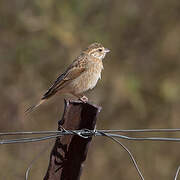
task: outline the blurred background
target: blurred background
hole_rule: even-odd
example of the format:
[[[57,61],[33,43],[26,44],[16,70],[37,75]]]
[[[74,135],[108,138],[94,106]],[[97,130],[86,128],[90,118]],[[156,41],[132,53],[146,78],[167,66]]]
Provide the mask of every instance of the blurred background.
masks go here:
[[[100,42],[111,51],[104,60],[104,69],[102,77],[95,89],[87,94],[91,101],[103,107],[97,123],[97,129],[129,129],[152,128],[180,128],[180,20],[180,0],[153,0],[149,1],[137,0],[98,0],[94,1],[68,0],[55,1],[49,0],[0,0],[0,7],[0,131],[22,131],[57,130],[57,122],[62,115],[63,109],[63,99],[70,96],[61,96],[40,107],[28,117],[24,117],[24,112],[30,105],[35,104],[50,85],[55,80],[83,49],[93,42]],[[82,180],[98,180],[139,179],[137,173],[128,156],[120,146],[103,137],[97,137],[93,140],[82,175]],[[180,144],[167,142],[123,142],[129,147],[138,162],[145,179],[173,179],[176,170],[180,163]],[[29,179],[43,179],[49,163],[49,154],[52,147],[47,141],[43,142],[0,146],[0,180],[24,179],[25,172],[31,161],[44,147],[48,150],[34,163]],[[172,137],[164,133],[160,136]]]

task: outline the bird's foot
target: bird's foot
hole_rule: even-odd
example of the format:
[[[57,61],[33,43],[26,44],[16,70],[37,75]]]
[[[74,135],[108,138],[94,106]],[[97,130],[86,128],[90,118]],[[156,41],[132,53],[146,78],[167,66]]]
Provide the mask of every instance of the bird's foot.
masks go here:
[[[78,99],[84,103],[87,103],[88,102],[88,98],[86,96],[82,96],[82,97]]]

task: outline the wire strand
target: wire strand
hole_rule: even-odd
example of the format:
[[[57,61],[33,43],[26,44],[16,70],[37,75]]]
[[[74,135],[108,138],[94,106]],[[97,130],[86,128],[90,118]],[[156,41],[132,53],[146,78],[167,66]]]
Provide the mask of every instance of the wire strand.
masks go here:
[[[18,135],[22,136],[22,135],[26,136],[35,135],[43,135],[45,136],[37,137],[20,138],[10,139],[1,139],[0,141],[0,145],[6,144],[23,143],[35,142],[47,140],[52,139],[54,139],[61,136],[68,135],[75,135],[79,136],[83,138],[88,138],[94,136],[103,136],[107,137],[111,139],[120,145],[129,155],[138,173],[141,180],[145,180],[139,168],[135,159],[129,149],[123,144],[118,140],[115,138],[117,138],[134,141],[165,141],[176,142],[180,142],[180,138],[176,138],[156,137],[135,137],[122,135],[116,133],[120,133],[127,132],[125,133],[132,132],[138,133],[145,132],[161,132],[159,133],[166,132],[180,132],[180,129],[146,129],[126,130],[91,130],[87,129],[75,130],[67,130],[63,128],[61,131],[44,131],[24,132],[1,132],[0,134],[1,138],[3,136],[9,136]],[[36,158],[32,160],[32,161],[26,172],[26,180],[28,179],[29,172],[34,162],[38,158]],[[177,179],[180,169],[180,165],[177,170],[175,175],[174,180],[178,180]]]
[[[177,180],[180,169],[180,165],[177,169],[174,179],[175,180]]]
[[[129,149],[123,144],[115,138],[111,136],[107,135],[109,134],[103,133],[102,132],[103,135],[111,139],[120,145],[121,145],[121,148],[122,146],[124,150],[129,154],[130,158],[132,161],[141,179],[142,180],[144,180],[144,178],[139,168],[135,159]]]
[[[115,133],[122,132],[128,132],[126,133],[131,132],[150,132],[150,133],[154,132],[158,133],[157,132],[163,133],[168,132],[180,132],[180,129],[178,128],[174,129],[132,129],[122,130],[124,129],[116,130],[98,130],[105,133],[109,133],[113,132],[111,133],[117,132]],[[61,132],[59,131],[35,131],[33,132],[0,132],[0,136],[15,135],[31,135],[35,134],[33,135],[40,134],[52,134]]]
[[[150,133],[156,132],[157,134],[157,132],[161,133],[170,132],[180,132],[180,128],[177,128],[173,129],[131,129],[123,130],[125,129],[115,130],[101,130],[99,131],[106,132],[128,132],[126,133],[131,132],[145,132],[143,133],[149,132],[147,133],[151,132]]]
[[[76,135],[86,138],[94,136],[102,136],[104,132],[105,133],[112,137],[117,138],[134,141],[165,141],[176,142],[180,142],[180,138],[176,138],[158,137],[137,137],[127,136],[119,134],[113,133],[108,133],[113,131],[114,130],[95,130],[97,131],[91,130],[83,129],[81,130],[71,130],[53,131],[44,131],[26,132],[10,132],[0,133],[0,136],[19,135],[36,135],[45,134],[45,136],[37,137],[24,138],[8,139],[0,139],[0,145],[4,144],[23,143],[33,142],[46,140],[54,138],[61,136],[68,135]],[[116,131],[117,133],[117,130],[114,131],[114,133]]]
[[[31,169],[34,164],[35,162],[36,164],[36,162],[41,156],[41,155],[45,153],[48,149],[49,148],[46,148],[50,146],[49,145],[53,143],[55,141],[53,141],[49,143],[48,146],[47,145],[36,155],[30,163],[30,164],[27,169],[25,175],[25,180],[28,180],[29,176],[29,173]]]

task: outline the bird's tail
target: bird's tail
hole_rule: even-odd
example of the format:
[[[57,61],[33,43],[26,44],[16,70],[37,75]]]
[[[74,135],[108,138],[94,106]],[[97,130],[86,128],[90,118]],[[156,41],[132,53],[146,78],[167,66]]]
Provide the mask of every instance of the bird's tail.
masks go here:
[[[46,99],[42,99],[39,101],[40,102],[35,105],[28,108],[25,112],[26,115],[32,112],[39,106],[43,103],[45,103],[43,102],[47,100]]]

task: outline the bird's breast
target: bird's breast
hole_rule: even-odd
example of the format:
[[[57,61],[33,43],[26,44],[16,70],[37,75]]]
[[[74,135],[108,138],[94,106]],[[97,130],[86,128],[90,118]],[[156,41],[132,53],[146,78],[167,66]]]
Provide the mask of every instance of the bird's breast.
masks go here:
[[[73,93],[80,94],[88,90],[89,89],[90,89],[94,88],[97,83],[98,79],[102,78],[101,77],[101,72],[103,68],[103,66],[102,62],[98,62],[100,63],[92,63],[88,66],[86,71],[75,80],[72,83],[73,89],[75,92]]]
[[[85,85],[87,82],[87,89],[91,89],[94,88],[97,83],[97,82],[101,77],[101,70],[103,69],[99,70],[94,68],[95,69],[91,69],[86,73],[88,74],[84,76],[87,76],[84,78],[85,82],[84,81]]]

